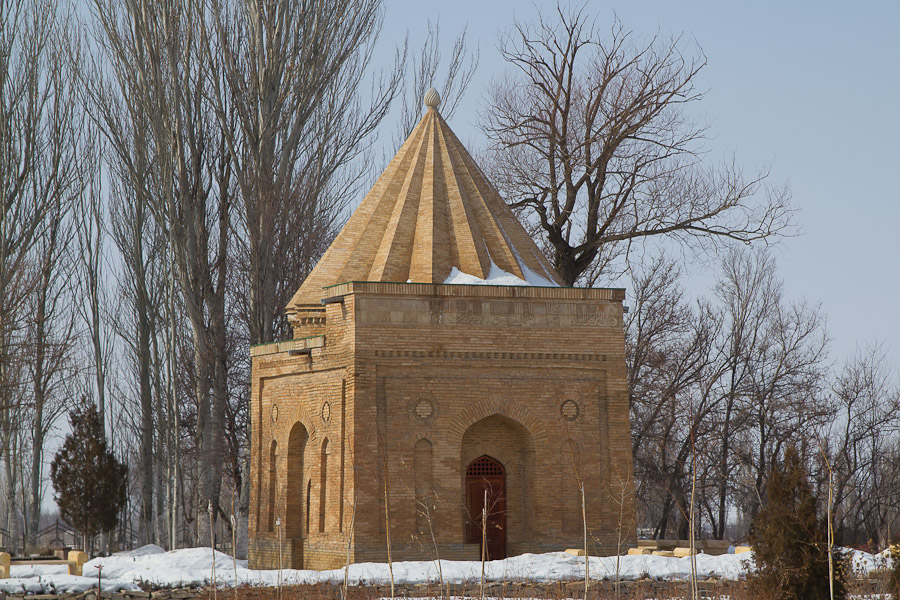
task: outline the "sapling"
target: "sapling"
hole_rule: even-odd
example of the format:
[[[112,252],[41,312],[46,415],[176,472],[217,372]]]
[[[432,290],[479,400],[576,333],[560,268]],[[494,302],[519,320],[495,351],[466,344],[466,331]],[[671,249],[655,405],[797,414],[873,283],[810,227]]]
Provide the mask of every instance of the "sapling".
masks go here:
[[[834,600],[834,554],[833,550],[834,544],[834,535],[832,517],[833,489],[833,474],[831,465],[821,440],[817,435],[817,440],[828,474],[828,485],[827,520],[827,543],[828,557],[829,579],[829,596],[830,600]]]
[[[624,530],[625,510],[626,502],[628,499],[628,481],[619,474],[618,479],[620,489],[618,499],[614,495],[613,500],[619,505],[619,511],[616,531],[617,535],[616,561],[615,578],[615,594],[617,600],[620,598],[620,578],[621,556],[626,535]]]
[[[441,599],[443,600],[445,596],[444,591],[444,583],[438,546],[434,532],[434,528],[432,518],[432,513],[428,504],[427,498],[423,503],[427,521],[429,528],[429,532],[435,554],[435,558],[438,571]]]

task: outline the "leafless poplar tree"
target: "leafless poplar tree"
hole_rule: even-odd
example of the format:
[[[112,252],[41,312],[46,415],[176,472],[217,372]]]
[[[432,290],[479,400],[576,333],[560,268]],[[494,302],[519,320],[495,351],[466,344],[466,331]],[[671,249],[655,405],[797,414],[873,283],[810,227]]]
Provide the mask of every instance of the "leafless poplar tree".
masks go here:
[[[145,198],[157,224],[166,234],[172,251],[183,306],[192,331],[194,396],[196,403],[197,478],[199,498],[213,502],[218,511],[223,452],[223,422],[228,400],[225,309],[225,284],[232,209],[231,157],[224,149],[224,137],[206,103],[218,64],[204,61],[198,48],[203,16],[195,5],[162,5],[140,2],[119,7],[117,3],[96,0],[94,12],[99,25],[98,42],[104,47],[116,84],[125,102],[138,106],[145,117],[154,158],[153,176],[160,195],[150,194]],[[201,536],[206,520],[198,519]]]
[[[765,324],[782,293],[779,283],[771,276],[775,265],[769,255],[759,254],[748,257],[731,251],[722,264],[722,275],[715,287],[715,293],[724,310],[727,326],[719,340],[718,352],[723,368],[719,389],[722,396],[722,407],[716,420],[720,428],[717,474],[717,513],[712,519],[716,539],[724,539],[729,496],[733,473],[733,435],[745,425],[739,422],[741,401],[747,394],[751,385],[753,360],[760,352],[764,344]]]
[[[165,239],[151,211],[151,196],[162,196],[161,181],[157,175],[151,125],[148,112],[143,104],[129,101],[128,92],[131,81],[118,77],[110,80],[103,77],[105,62],[95,62],[83,71],[85,96],[95,109],[92,115],[103,131],[107,149],[105,156],[110,184],[107,193],[112,199],[108,220],[110,233],[121,260],[118,293],[127,307],[117,307],[116,330],[131,359],[128,380],[134,381],[139,417],[136,423],[140,472],[140,524],[147,543],[152,542],[153,503],[155,490],[154,483],[159,476],[154,459],[154,430],[165,437],[172,416],[168,414],[154,421],[154,372],[159,366],[154,360],[154,349],[160,330],[154,329],[160,310],[159,290],[165,288],[164,271],[157,266],[166,256]],[[94,33],[95,39],[105,40],[105,32],[99,27]],[[126,385],[125,396],[133,398],[131,385]]]
[[[239,202],[235,217],[235,254],[240,275],[234,279],[236,312],[243,316],[249,344],[265,343],[289,333],[283,309],[337,231],[346,203],[356,194],[369,166],[366,149],[398,90],[401,73],[399,63],[371,86],[369,103],[363,102],[361,90],[370,67],[371,51],[381,26],[381,0],[353,0],[345,3],[308,0],[297,3],[274,3],[255,0],[210,0],[202,5],[208,11],[203,44],[203,60],[221,65],[221,77],[212,78],[212,105],[230,158]],[[228,430],[242,435],[230,437],[233,455],[249,459],[242,430],[230,425],[245,419],[239,406],[229,413]],[[238,540],[243,549],[250,489],[241,489],[239,519],[242,533]],[[241,488],[241,469],[234,467],[235,485]]]
[[[545,249],[567,286],[583,280],[588,286],[635,241],[661,236],[682,241],[690,247],[713,247],[721,240],[753,241],[770,239],[789,228],[792,214],[787,190],[766,188],[766,171],[748,178],[734,161],[714,166],[705,161],[702,144],[706,128],[692,121],[687,111],[704,97],[694,84],[706,61],[701,52],[689,52],[680,38],[641,40],[617,21],[604,33],[587,13],[587,6],[568,10],[557,5],[555,13],[530,24],[518,23],[501,41],[501,50],[512,72],[494,82],[482,124],[492,143],[491,169],[509,204],[518,210],[544,242]]]
[[[93,383],[90,387],[89,396],[95,398],[101,421],[105,423],[107,381],[112,341],[112,329],[105,318],[104,311],[110,303],[106,293],[108,284],[105,253],[108,221],[106,203],[102,188],[102,161],[97,140],[89,140],[85,147],[85,186],[73,212],[75,235],[77,239],[77,251],[75,256],[76,276],[75,286],[76,304],[90,346],[86,358],[91,367]]]
[[[400,76],[399,67],[372,87],[370,104],[363,104],[360,93],[382,17],[380,0],[353,0],[346,2],[305,1],[290,3],[274,3],[257,0],[209,0],[211,35],[204,38],[205,60],[222,63],[222,78],[214,80],[214,107],[234,163],[234,174],[240,193],[241,254],[246,266],[248,297],[247,309],[250,344],[268,342],[285,333],[284,307],[336,232],[341,211],[356,192],[365,169],[353,167],[396,94]]]
[[[26,404],[31,420],[29,429],[31,446],[29,483],[26,528],[28,549],[35,549],[46,480],[44,469],[44,452],[46,436],[67,407],[67,385],[73,366],[72,355],[76,332],[76,313],[72,307],[74,282],[71,278],[74,257],[66,250],[65,241],[72,233],[71,210],[74,198],[58,198],[47,216],[47,224],[42,229],[34,249],[35,287],[26,299],[26,343],[25,347],[29,398]]]
[[[31,472],[28,503],[30,543],[39,517],[44,436],[54,413],[45,405],[58,365],[56,347],[68,334],[54,322],[56,308],[62,310],[58,296],[60,288],[52,279],[60,266],[61,246],[58,236],[67,219],[68,204],[80,191],[80,114],[68,57],[67,18],[53,1],[12,0],[0,6],[0,176],[0,345],[0,368],[4,382],[11,379],[13,352],[22,353],[26,348],[12,349],[13,340],[24,332],[29,358],[29,397],[4,392],[3,429],[8,429],[16,420],[21,427],[22,418],[13,414],[23,408],[22,400],[30,400],[28,429],[31,433]],[[24,311],[18,310],[26,300],[32,300],[33,318],[26,324]],[[12,435],[3,435],[4,442],[11,442]],[[14,502],[6,508],[16,510]]]

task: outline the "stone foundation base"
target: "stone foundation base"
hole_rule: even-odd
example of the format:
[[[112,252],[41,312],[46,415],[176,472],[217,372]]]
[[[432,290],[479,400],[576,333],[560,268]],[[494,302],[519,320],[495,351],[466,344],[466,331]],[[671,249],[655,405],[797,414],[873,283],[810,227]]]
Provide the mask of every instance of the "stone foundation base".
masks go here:
[[[328,570],[343,567],[347,560],[347,539],[317,539],[295,538],[282,540],[280,568],[288,569]],[[434,559],[476,561],[480,559],[479,544],[438,544],[436,551],[433,545],[413,544],[394,544],[391,549],[393,561],[421,561]],[[254,569],[279,569],[279,548],[277,536],[257,536],[249,541],[249,568]],[[569,548],[581,548],[582,541],[574,539],[562,544],[547,544],[536,541],[525,543],[510,543],[507,548],[510,556],[532,553],[562,552]],[[373,545],[357,545],[351,550],[350,563],[374,562],[387,563],[387,550],[383,544]],[[590,543],[588,552],[593,556],[603,556],[616,554],[616,544]],[[623,547],[622,552],[626,552],[628,547]]]

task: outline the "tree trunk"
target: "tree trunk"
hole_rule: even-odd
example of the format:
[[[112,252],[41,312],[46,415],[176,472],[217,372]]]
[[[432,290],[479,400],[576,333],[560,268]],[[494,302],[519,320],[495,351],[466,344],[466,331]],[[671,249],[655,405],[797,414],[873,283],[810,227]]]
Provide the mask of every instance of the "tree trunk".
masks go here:
[[[141,523],[142,529],[145,533],[145,543],[151,543],[153,534],[154,486],[153,425],[153,397],[150,378],[150,327],[146,311],[147,305],[138,308],[136,303],[138,327],[138,364],[141,414],[140,433],[141,495]]]
[[[236,515],[237,525],[237,539],[235,552],[235,556],[240,559],[246,559],[248,555],[249,522],[250,506],[250,450],[249,445],[245,450],[239,499],[238,506],[238,514]]]
[[[17,554],[19,538],[18,536],[19,524],[16,496],[17,474],[14,463],[13,449],[11,443],[5,443],[4,464],[6,487],[6,529],[8,530],[10,538],[10,545],[9,552],[14,555]]]
[[[34,413],[32,428],[32,457],[30,479],[30,489],[28,507],[27,539],[26,550],[36,551],[36,536],[40,521],[42,492],[42,471],[44,436],[44,410],[46,398],[45,364],[46,352],[46,311],[47,291],[50,285],[47,264],[50,256],[45,256],[40,288],[37,292],[38,297],[37,301],[35,319],[34,361],[32,381],[33,385]]]

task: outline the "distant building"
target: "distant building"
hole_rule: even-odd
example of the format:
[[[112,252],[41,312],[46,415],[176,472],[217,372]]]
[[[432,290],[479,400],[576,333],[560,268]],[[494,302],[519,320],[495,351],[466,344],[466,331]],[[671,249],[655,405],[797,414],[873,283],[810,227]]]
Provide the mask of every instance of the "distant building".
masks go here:
[[[282,567],[325,569],[343,565],[349,555],[352,562],[386,560],[387,521],[394,560],[433,558],[436,554],[445,559],[478,559],[481,551],[481,515],[487,499],[486,551],[490,558],[583,546],[582,483],[592,552],[615,553],[618,540],[634,542],[635,522],[621,289],[559,288],[559,277],[438,112],[439,96],[431,89],[426,96],[427,112],[286,308],[295,339],[252,348],[252,430],[250,567],[277,568],[281,536]]]

